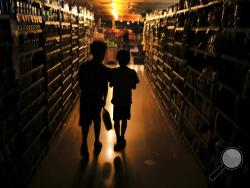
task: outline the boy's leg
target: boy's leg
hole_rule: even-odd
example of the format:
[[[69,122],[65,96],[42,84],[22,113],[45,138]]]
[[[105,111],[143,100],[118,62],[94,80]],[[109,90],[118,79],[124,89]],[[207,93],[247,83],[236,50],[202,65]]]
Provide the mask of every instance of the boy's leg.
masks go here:
[[[117,139],[116,145],[115,143],[114,147],[115,152],[116,151],[120,151],[121,150],[120,141],[121,140],[120,137],[120,120],[115,120],[114,125],[115,130]]]
[[[127,127],[127,121],[125,118],[123,121],[122,119],[122,123],[121,134],[121,138],[124,139]]]
[[[95,119],[94,122],[94,130],[95,138],[95,142],[99,142],[100,132],[101,128],[100,123],[101,125],[101,122],[99,118],[97,119]]]
[[[125,119],[123,120],[122,121],[121,135],[120,144],[122,148],[125,148],[126,145],[125,134],[127,127],[127,120]]]
[[[82,137],[83,141],[82,139],[81,151],[81,155],[87,157],[89,156],[88,149],[87,140],[89,131],[89,127],[91,124],[91,120],[87,120],[83,122],[82,127]]]
[[[99,117],[95,119],[94,122],[94,127],[95,137],[94,148],[94,152],[95,154],[99,154],[102,148],[102,144],[99,140],[100,132],[101,128],[100,123],[101,125],[101,121]]]
[[[117,139],[117,144],[119,142],[120,134],[120,121],[119,120],[115,120],[114,123],[114,127]]]

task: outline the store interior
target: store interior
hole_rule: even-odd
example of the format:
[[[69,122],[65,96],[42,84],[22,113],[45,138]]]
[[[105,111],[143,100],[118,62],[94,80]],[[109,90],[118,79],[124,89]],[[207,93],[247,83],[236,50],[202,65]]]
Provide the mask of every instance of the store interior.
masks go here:
[[[25,187],[30,188],[58,187],[63,188],[76,187],[99,188],[222,188],[250,187],[249,178],[250,122],[248,118],[250,114],[250,0],[0,0],[0,187],[5,188]],[[81,156],[82,133],[79,123],[79,107],[81,92],[78,79],[79,68],[92,59],[90,44],[95,40],[104,41],[107,45],[106,55],[102,63],[111,69],[119,67],[116,56],[119,50],[128,49],[130,53],[130,62],[128,67],[136,71],[140,82],[133,92],[133,101],[126,134],[127,144],[125,149],[119,152],[113,150],[116,140],[114,128],[107,131],[102,120],[100,138],[103,146],[99,156],[94,155],[94,126],[91,125],[88,139],[90,155],[88,160]],[[113,106],[111,102],[113,89],[109,86],[105,109],[113,116]]]

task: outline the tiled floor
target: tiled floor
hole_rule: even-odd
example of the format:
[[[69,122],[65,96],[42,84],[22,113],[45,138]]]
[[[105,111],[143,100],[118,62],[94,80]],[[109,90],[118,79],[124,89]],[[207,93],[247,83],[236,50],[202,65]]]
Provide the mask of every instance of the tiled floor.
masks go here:
[[[102,188],[201,188],[207,188],[207,178],[202,172],[199,166],[186,146],[180,139],[173,127],[170,120],[164,115],[150,87],[143,70],[143,66],[133,66],[137,71],[141,82],[133,93],[132,118],[128,123],[128,128],[126,136],[127,140],[127,146],[124,152],[120,153],[113,152],[113,147],[115,140],[115,135],[114,130],[107,132],[102,125],[101,136],[103,147],[99,157],[95,158],[92,156],[94,137],[93,126],[91,128],[89,139],[90,158],[88,162],[84,162],[81,157],[79,151],[81,140],[81,131],[78,125],[78,120],[79,116],[78,112],[79,104],[76,105],[70,116],[67,124],[58,135],[51,146],[47,155],[31,180],[29,188]],[[107,107],[112,115],[112,106],[109,101],[113,90],[109,90],[109,97],[107,101]]]

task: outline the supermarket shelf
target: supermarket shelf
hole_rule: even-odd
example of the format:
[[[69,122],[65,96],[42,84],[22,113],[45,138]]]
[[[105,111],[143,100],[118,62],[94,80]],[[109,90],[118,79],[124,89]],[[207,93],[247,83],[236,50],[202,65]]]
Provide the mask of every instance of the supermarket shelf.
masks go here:
[[[178,112],[181,113],[182,113],[182,111],[178,105],[176,104],[174,100],[171,100],[171,102],[174,106],[176,110],[177,109]]]
[[[47,146],[44,145],[44,146],[41,152],[40,151],[40,155],[37,159],[30,172],[26,178],[25,182],[27,183],[30,178],[34,172],[35,170],[38,166],[43,157],[43,155],[44,157],[48,149]],[[37,138],[36,142],[38,140]]]
[[[174,44],[178,46],[183,46],[183,42],[175,41]]]
[[[60,23],[59,21],[58,21],[45,21],[45,25],[58,25],[59,27]]]
[[[196,11],[200,9],[201,9],[211,6],[217,5],[223,3],[223,0],[217,0],[210,2],[204,5],[200,5],[191,7],[190,10],[191,11]]]
[[[74,39],[78,39],[80,37],[77,35],[73,36],[72,37],[73,41]]]
[[[85,60],[87,60],[87,56],[85,56],[79,60],[79,63],[83,62],[85,58]]]
[[[55,40],[60,41],[60,35],[57,35],[53,36],[45,37],[46,42],[47,41],[51,40]]]
[[[167,52],[164,53],[171,58],[173,57],[173,55]]]
[[[62,88],[60,85],[57,90],[50,96],[49,97],[47,101],[48,101],[49,104],[50,102],[62,89]]]
[[[63,45],[62,50],[64,50],[70,48],[71,48],[71,44],[68,45],[64,46]]]
[[[186,81],[185,80],[185,85],[186,85],[190,88],[192,89],[202,97],[204,98],[211,103],[212,103],[212,100],[208,97],[201,91],[193,86],[193,85]]]
[[[71,59],[73,57],[70,55],[68,56],[62,60],[62,63],[66,62],[66,61]]]
[[[61,78],[61,74],[60,74],[50,82],[48,83],[48,87],[50,87],[50,85],[51,85],[56,81]]]
[[[10,19],[10,15],[4,14],[0,14],[0,20],[9,20]]]
[[[80,52],[82,49],[86,49],[88,46],[88,45],[84,45],[80,47],[79,50]]]
[[[184,14],[190,11],[190,9],[188,8],[180,10],[179,10],[175,13],[178,14]]]
[[[71,34],[65,34],[60,37],[64,38],[70,38],[71,36]]]
[[[192,31],[199,32],[204,32],[215,31],[219,31],[220,29],[220,27],[195,27],[191,28]]]
[[[62,73],[64,73],[70,69],[71,67],[72,69],[72,65],[70,64],[69,66],[62,71]]]
[[[238,130],[243,134],[248,137],[250,137],[250,133],[248,133],[239,126],[230,116],[225,113],[220,109],[217,107],[216,106],[216,111],[217,111],[227,120],[234,126],[234,128]]]
[[[224,54],[223,53],[220,57],[225,60],[230,61],[237,63],[239,63],[243,65],[250,65],[250,61],[245,60],[235,57],[234,57]]]
[[[46,128],[45,125],[43,128],[32,142],[28,147],[29,148],[25,148],[27,149],[23,152],[22,156],[24,156],[27,152],[31,151],[30,150],[36,142],[40,139],[42,134],[45,132]]]
[[[184,81],[184,79],[180,74],[173,70],[173,74],[181,80]]]
[[[77,28],[78,26],[78,24],[72,24],[73,29],[74,28]]]
[[[57,49],[55,50],[54,50],[51,52],[46,53],[46,56],[50,56],[60,52],[61,50],[62,49]]]
[[[48,73],[52,71],[58,67],[61,66],[61,62],[59,62],[59,63],[55,65],[51,68],[47,70]]]
[[[199,49],[193,47],[189,47],[188,49],[193,52],[196,53],[203,55],[206,57],[207,56],[215,58],[216,56],[207,52],[207,51]]]
[[[192,153],[194,157],[203,171],[206,172],[207,172],[204,166],[204,165],[200,159],[197,154],[194,150],[193,147],[184,134],[182,134],[183,136],[182,137],[184,141],[188,147],[189,149]]]
[[[74,72],[72,77],[74,78],[78,75],[78,71],[76,71]]]
[[[57,10],[58,10],[61,8],[58,6],[47,3],[43,3],[43,6]]]
[[[23,79],[27,77],[40,70],[44,68],[44,65],[41,65],[37,67],[21,75],[21,79]]]
[[[35,99],[27,106],[26,105],[25,109],[23,109],[20,113],[21,117],[22,116],[27,113],[27,110],[28,112],[30,108],[34,106],[34,104],[37,104],[35,103],[45,97],[45,92],[44,92]]]
[[[52,143],[56,136],[63,127],[63,125],[62,121],[60,121],[57,127],[54,131],[49,141],[49,143]],[[59,113],[62,113],[62,109],[61,112]]]
[[[193,126],[189,119],[185,116],[183,116],[183,117],[191,128],[199,140],[200,141],[202,141],[200,142],[204,145],[203,146],[207,148],[208,147],[208,143],[204,140],[203,140],[198,132]]]
[[[76,82],[73,87],[72,89],[75,90],[75,89],[79,84],[80,83]]]
[[[67,107],[66,105],[67,108],[65,108],[66,110],[64,113],[63,117],[63,121],[66,121],[69,116],[70,113],[72,109],[72,104],[69,103]]]
[[[49,129],[50,128],[56,119],[60,114],[62,112],[62,108],[60,108],[56,114],[56,116],[55,114],[53,118],[48,124]]]
[[[68,87],[63,91],[62,95],[66,95],[67,92],[71,89],[72,85],[72,83],[70,83]]]
[[[172,67],[166,63],[163,64],[164,66],[165,67],[171,71],[172,69]]]
[[[76,46],[72,48],[72,51],[74,51],[78,49],[79,47],[80,46]]]
[[[221,29],[224,30],[222,31],[229,32],[244,33],[250,33],[250,28],[245,28],[231,27],[225,27]]]
[[[75,105],[78,100],[80,96],[80,94],[77,94],[73,100],[72,104]]]
[[[170,110],[170,109],[166,102],[164,101],[166,100],[161,100],[163,107],[167,109],[168,113]]]
[[[63,85],[64,86],[67,81],[71,78],[71,75],[68,76],[68,77],[64,79],[62,83]]]
[[[20,95],[21,95],[28,91],[32,88],[36,86],[45,80],[45,79],[43,76],[42,78],[29,86],[21,91],[20,90]]]
[[[163,72],[164,77],[165,77],[170,81],[172,81],[171,77],[167,74],[168,73]]]
[[[187,61],[183,59],[176,56],[173,56],[174,60],[178,61],[182,63],[185,63]]]
[[[182,96],[183,96],[183,94],[176,85],[172,83],[172,87]]]
[[[35,30],[23,31],[17,31],[18,35],[24,35],[35,34],[39,34],[43,32],[40,28],[39,30]]]
[[[21,132],[23,132],[30,126],[32,122],[38,118],[45,110],[47,108],[43,107],[29,120],[29,121],[21,130]]]
[[[41,47],[39,48],[33,49],[19,54],[19,58],[25,56],[30,55],[43,51],[43,48]]]
[[[64,109],[69,106],[68,105],[70,105],[70,103],[67,105],[66,105],[70,100],[71,96],[72,98],[72,93],[73,92],[69,93],[68,97],[66,99],[63,103],[63,109]]]
[[[73,60],[72,64],[75,64],[79,59],[80,58],[75,58],[77,59]]]
[[[60,10],[65,13],[70,14],[72,14],[72,12],[66,9],[62,8]]]
[[[197,107],[192,104],[185,96],[184,98],[185,100],[189,105],[190,106],[195,110],[204,121],[207,125],[210,125],[210,122],[205,115],[201,112],[200,112],[199,108],[198,110]]]
[[[20,18],[24,20],[30,19],[28,20],[30,21],[31,20],[32,23],[38,23],[33,20],[39,21],[40,25],[42,22],[42,16],[35,15],[25,14],[16,14],[17,21],[19,22]],[[25,20],[24,22],[26,22]]]
[[[51,114],[51,110],[52,112],[56,106],[57,108],[57,106],[59,103],[60,102],[61,102],[62,97],[59,97],[58,99],[48,111],[48,114]]]
[[[220,85],[218,86],[221,87],[225,89],[226,89],[232,93],[236,96],[240,96],[240,94],[239,93],[228,86],[220,81],[216,84]]]

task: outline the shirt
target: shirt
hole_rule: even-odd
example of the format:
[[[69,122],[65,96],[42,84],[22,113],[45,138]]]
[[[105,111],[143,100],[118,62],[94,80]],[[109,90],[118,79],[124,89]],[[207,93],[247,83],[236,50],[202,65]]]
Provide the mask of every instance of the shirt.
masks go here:
[[[130,105],[132,102],[132,89],[135,89],[137,83],[138,85],[139,81],[136,71],[127,67],[120,67],[112,70],[112,76],[110,84],[111,87],[113,87],[113,95],[112,100],[111,102],[115,105]]]
[[[104,100],[106,97],[108,89],[108,82],[110,79],[110,69],[103,65],[103,64],[95,62],[92,60],[93,61],[89,61],[86,63],[81,65],[79,71],[79,75],[78,79],[81,92],[81,103],[86,103],[94,105],[98,105],[103,104]]]

